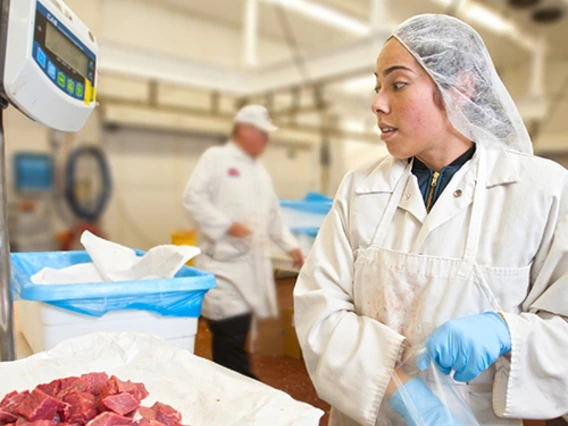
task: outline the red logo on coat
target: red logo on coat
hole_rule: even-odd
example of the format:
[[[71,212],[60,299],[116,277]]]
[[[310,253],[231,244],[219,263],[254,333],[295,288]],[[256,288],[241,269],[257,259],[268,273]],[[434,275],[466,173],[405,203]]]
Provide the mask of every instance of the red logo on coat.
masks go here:
[[[235,168],[230,168],[228,171],[228,175],[231,177],[239,177],[240,175],[239,171]]]

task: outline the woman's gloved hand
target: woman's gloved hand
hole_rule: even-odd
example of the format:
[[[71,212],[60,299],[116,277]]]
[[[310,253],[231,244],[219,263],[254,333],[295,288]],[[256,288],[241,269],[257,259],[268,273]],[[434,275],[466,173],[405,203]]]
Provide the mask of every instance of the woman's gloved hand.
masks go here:
[[[419,369],[424,370],[433,362],[443,373],[448,375],[452,370],[456,372],[453,379],[463,382],[469,382],[477,377],[500,357],[511,352],[511,339],[508,326],[498,313],[491,312],[482,314],[450,320],[435,330],[428,338],[425,343],[425,351],[418,356],[416,363]]]
[[[402,417],[406,425],[411,426],[437,426],[441,425],[448,426],[463,426],[459,420],[455,418],[448,408],[437,398],[420,378],[415,378],[403,385],[392,397],[390,403],[390,408]]]

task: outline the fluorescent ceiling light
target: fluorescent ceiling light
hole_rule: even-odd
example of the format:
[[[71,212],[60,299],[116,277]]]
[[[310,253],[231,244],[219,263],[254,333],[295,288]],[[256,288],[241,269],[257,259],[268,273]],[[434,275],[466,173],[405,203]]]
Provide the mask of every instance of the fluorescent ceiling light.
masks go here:
[[[367,93],[370,95],[372,94],[376,84],[376,79],[374,75],[370,74],[364,76],[356,77],[345,81],[341,86],[341,90],[346,93],[353,94],[358,94]]]
[[[469,3],[459,10],[466,16],[466,17],[480,25],[485,27],[490,30],[494,31],[501,34],[514,32],[514,25],[510,23],[510,22],[491,10],[477,3]]]
[[[302,0],[263,0],[267,3],[277,5],[315,20],[357,35],[367,35],[371,32],[369,25],[361,21],[341,13],[335,10],[322,5]]]

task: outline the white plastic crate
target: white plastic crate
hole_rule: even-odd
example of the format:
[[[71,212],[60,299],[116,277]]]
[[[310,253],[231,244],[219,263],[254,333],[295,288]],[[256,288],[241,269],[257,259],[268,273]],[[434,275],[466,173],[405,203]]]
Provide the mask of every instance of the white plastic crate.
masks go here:
[[[198,323],[197,317],[165,317],[150,312],[135,310],[113,311],[99,317],[87,316],[39,302],[21,300],[16,302],[20,329],[30,347],[34,353],[50,350],[63,341],[96,332],[132,332],[143,333],[161,337],[179,348],[193,352]]]

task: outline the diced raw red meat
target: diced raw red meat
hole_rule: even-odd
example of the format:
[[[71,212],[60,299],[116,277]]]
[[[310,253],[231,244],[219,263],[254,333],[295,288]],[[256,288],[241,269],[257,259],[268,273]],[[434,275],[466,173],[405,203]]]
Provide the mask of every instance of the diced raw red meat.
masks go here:
[[[141,406],[138,409],[137,413],[141,416],[143,420],[147,422],[156,421],[156,411],[152,408]]]
[[[68,405],[68,409],[64,411],[62,418],[65,422],[81,426],[83,426],[99,414],[96,403],[96,399],[92,394],[75,390],[66,395],[64,402]]]
[[[25,391],[21,393],[15,391],[6,395],[0,403],[0,409],[11,412],[19,405],[30,395],[30,391]]]
[[[52,421],[55,417],[59,409],[64,404],[60,401],[50,396],[38,389],[34,389],[29,396],[27,396],[21,404],[16,408],[15,413],[24,417],[30,421],[47,420]]]
[[[104,406],[111,411],[123,416],[128,414],[134,411],[139,407],[140,403],[134,396],[128,393],[120,393],[122,394],[112,395],[105,398],[101,401]]]
[[[77,377],[73,377],[61,380],[60,390],[57,395],[57,398],[62,399],[69,393],[73,391],[86,392],[88,391],[88,386],[85,380],[81,378]]]
[[[132,424],[132,420],[128,418],[110,412],[106,412],[99,415],[94,419],[88,423],[88,426],[109,426],[128,425],[128,426]]]
[[[144,384],[121,380],[114,376],[109,378],[105,373],[89,373],[81,376],[55,380],[49,383],[40,385],[31,392],[27,391],[21,393],[13,392],[5,396],[0,402],[0,426],[181,426],[181,414],[170,406],[157,402],[150,408],[140,406],[140,401],[148,396],[148,392]]]
[[[53,423],[50,421],[44,420],[40,420],[38,421],[27,423],[27,426],[53,426]]]
[[[130,381],[122,381],[113,375],[105,385],[101,391],[101,397],[104,397],[121,393],[128,393],[135,397],[139,402],[146,398],[149,394],[144,384],[140,383],[134,383]]]
[[[134,422],[133,426],[166,426],[161,423],[157,421],[153,420],[148,421],[146,420],[141,420],[137,422]]]
[[[19,417],[15,424],[17,426],[21,426],[29,424],[30,422],[26,419],[22,417]]]
[[[4,411],[0,409],[0,423],[7,424],[16,422],[18,418],[16,415],[11,413],[7,411]]]
[[[41,384],[37,386],[37,390],[38,389],[49,395],[53,397],[56,397],[59,392],[60,393],[62,380],[58,379],[46,384]]]
[[[101,390],[105,384],[109,379],[107,373],[88,373],[90,374],[85,374],[80,377],[86,382],[88,391],[89,392],[94,395],[97,396],[100,394]]]
[[[156,420],[157,420],[167,426],[179,426],[181,422],[182,416],[180,412],[174,409],[170,406],[156,401],[152,408],[156,413]]]

